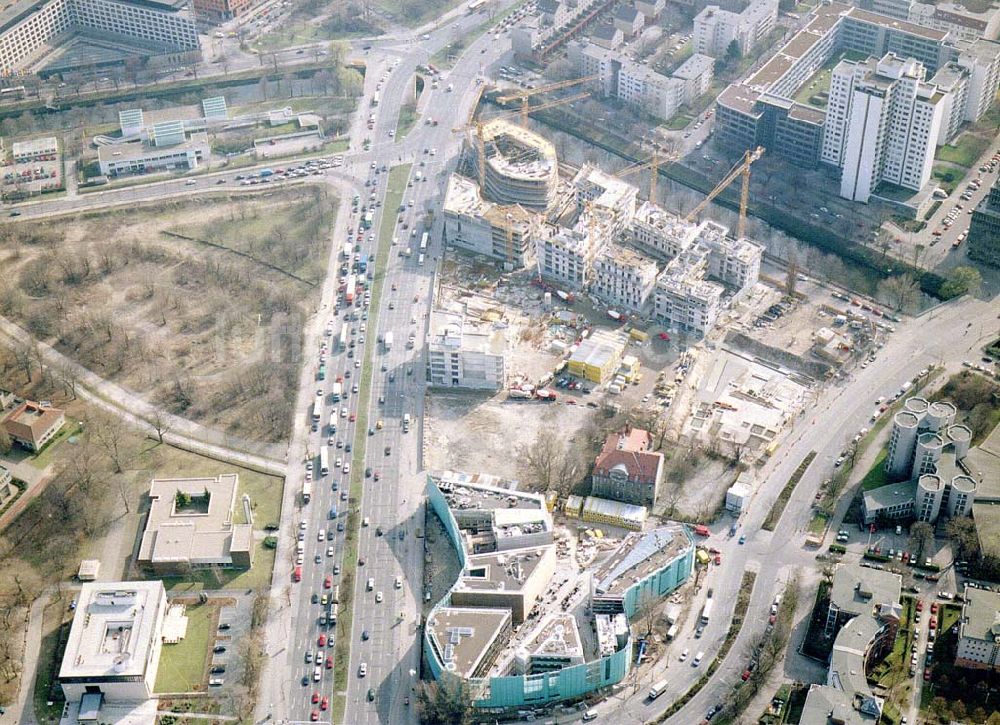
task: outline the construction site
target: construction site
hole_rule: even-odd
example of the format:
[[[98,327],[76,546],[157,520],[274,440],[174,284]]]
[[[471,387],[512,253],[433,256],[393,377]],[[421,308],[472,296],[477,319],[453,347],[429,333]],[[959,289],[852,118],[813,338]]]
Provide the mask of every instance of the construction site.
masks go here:
[[[613,174],[587,163],[579,167],[559,159],[550,140],[526,126],[529,96],[575,85],[570,81],[505,95],[500,101],[521,106],[518,110],[469,124],[459,173],[450,176],[443,206],[446,252],[436,290],[436,308],[454,320],[446,351],[453,370],[489,369],[489,375],[454,375],[446,387],[435,383],[435,369],[427,372],[433,387],[428,403],[425,455],[428,468],[457,468],[473,456],[484,473],[523,479],[525,454],[544,431],[558,431],[562,444],[580,460],[579,479],[561,487],[584,495],[600,432],[628,420],[649,427],[668,459],[663,495],[652,513],[704,517],[723,511],[727,489],[739,478],[752,497],[755,470],[780,448],[786,427],[814,399],[818,385],[845,375],[877,350],[892,329],[891,314],[765,259],[763,245],[747,237],[746,204],[751,168],[764,149],[747,152],[708,196],[682,217],[654,203],[659,167],[671,161],[662,151]],[[705,217],[714,198],[731,184],[740,185],[742,206],[733,229]],[[628,178],[643,171],[650,174],[648,195]],[[574,102],[575,94],[530,109]]]

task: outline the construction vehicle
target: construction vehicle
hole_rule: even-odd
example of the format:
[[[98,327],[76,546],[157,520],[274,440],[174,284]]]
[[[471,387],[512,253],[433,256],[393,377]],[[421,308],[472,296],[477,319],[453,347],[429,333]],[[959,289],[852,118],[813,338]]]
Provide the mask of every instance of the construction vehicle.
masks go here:
[[[747,150],[741,160],[733,168],[699,204],[685,217],[685,221],[692,222],[700,212],[738,177],[742,176],[742,182],[740,199],[738,229],[736,239],[745,239],[746,218],[749,190],[750,167],[752,163],[761,157],[765,150],[763,147],[759,146],[752,150]]]

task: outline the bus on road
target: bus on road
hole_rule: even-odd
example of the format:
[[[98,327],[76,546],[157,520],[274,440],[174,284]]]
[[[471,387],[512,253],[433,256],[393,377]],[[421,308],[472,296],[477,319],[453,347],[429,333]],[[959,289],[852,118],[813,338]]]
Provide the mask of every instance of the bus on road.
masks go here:
[[[320,475],[325,477],[329,472],[329,455],[328,446],[325,445],[320,448]]]
[[[315,399],[313,404],[312,419],[313,423],[318,423],[320,421],[322,412],[322,402],[319,398]]]
[[[420,252],[426,252],[428,243],[429,236],[427,232],[424,232],[422,235],[419,250],[420,248]]]

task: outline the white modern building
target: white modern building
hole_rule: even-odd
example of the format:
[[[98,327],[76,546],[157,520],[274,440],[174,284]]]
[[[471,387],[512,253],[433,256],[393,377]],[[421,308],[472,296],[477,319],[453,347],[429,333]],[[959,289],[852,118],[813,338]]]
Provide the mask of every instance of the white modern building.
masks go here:
[[[634,185],[604,172],[589,164],[584,164],[572,181],[578,211],[583,213],[590,209],[609,225],[609,233],[613,235],[619,234],[631,221],[635,212],[639,189]]]
[[[541,228],[542,220],[540,215],[517,205],[502,206],[482,199],[478,185],[473,181],[453,173],[449,178],[443,205],[445,243],[475,254],[479,254],[499,261],[508,267],[519,268],[527,266],[535,254],[534,240]]]
[[[571,228],[564,228],[546,225],[544,232],[536,238],[536,252],[538,269],[541,276],[571,291],[582,290],[592,282],[594,261],[607,238],[596,229],[590,229],[588,224],[584,223]]]
[[[594,272],[591,292],[604,302],[615,308],[632,312],[642,311],[655,286],[658,270],[656,262],[631,249],[615,244],[607,244],[598,255],[594,264]]]
[[[657,280],[655,291],[655,314],[657,319],[668,328],[703,336],[712,329],[723,307],[724,288],[720,284],[706,280],[707,264],[707,250],[698,244],[684,251],[670,263]]]
[[[982,589],[966,587],[964,591],[964,602],[960,621],[955,661],[955,666],[973,669],[1000,671],[1000,594]]]
[[[98,147],[98,160],[102,175],[110,177],[146,173],[154,171],[194,170],[199,168],[210,159],[210,149],[207,134],[197,133],[173,145],[156,146],[140,141]]]
[[[950,2],[928,3],[914,2],[909,10],[908,22],[948,33],[953,40],[973,41],[982,38],[994,41],[1000,32],[1000,15],[995,4],[979,13],[963,5]]]
[[[20,0],[7,4],[0,12],[0,72],[6,75],[24,70],[52,49],[61,39],[77,33],[95,33],[107,40],[121,39],[125,42],[137,41],[175,52],[199,52],[199,44],[195,20],[186,0]]]
[[[900,58],[888,52],[880,61],[873,58],[860,62],[845,60],[838,64],[832,73],[821,160],[841,169],[841,196],[854,201],[867,202],[878,185],[885,182],[911,190],[919,190],[929,181],[945,110],[944,95],[935,85],[925,82],[925,67],[916,60]]]
[[[506,365],[506,340],[502,331],[475,324],[461,312],[437,309],[432,312],[428,340],[427,379],[429,384],[436,387],[459,388],[486,390],[498,390],[504,385]]]
[[[740,13],[722,9],[717,5],[707,5],[694,19],[694,35],[693,40],[695,52],[717,58],[724,57],[731,43],[735,41],[739,47],[741,54],[746,55],[774,28],[778,14],[778,0],[752,0]]]
[[[567,46],[567,56],[579,69],[582,75],[595,78],[594,85],[601,95],[617,99],[657,117],[666,119],[672,117],[682,105],[691,103],[700,95],[707,91],[713,77],[714,59],[702,54],[695,54],[669,76],[660,73],[640,63],[634,61],[619,51],[598,44],[575,41]]]
[[[107,583],[87,582],[82,584],[77,599],[77,604],[58,677],[74,722],[91,720],[108,721],[112,718],[100,718],[100,712],[107,706],[144,704],[152,699],[162,643],[161,631],[167,608],[166,592],[161,581],[136,581]]]

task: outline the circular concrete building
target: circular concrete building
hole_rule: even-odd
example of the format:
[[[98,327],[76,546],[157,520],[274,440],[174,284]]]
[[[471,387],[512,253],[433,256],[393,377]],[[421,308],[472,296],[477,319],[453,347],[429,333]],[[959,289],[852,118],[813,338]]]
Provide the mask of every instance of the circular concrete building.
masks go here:
[[[957,412],[956,408],[952,403],[945,401],[935,401],[928,405],[926,414],[924,420],[923,427],[932,431],[939,431],[953,423]]]
[[[918,413],[908,410],[904,410],[895,414],[893,418],[893,427],[889,441],[885,469],[889,479],[899,480],[910,477],[912,467],[913,455],[917,439],[921,417]],[[920,401],[926,405],[926,401],[914,398],[906,401],[906,406],[915,401]]]
[[[477,164],[485,164],[483,175],[483,195],[490,200],[502,204],[514,204],[538,211],[547,210],[555,198],[558,181],[558,163],[554,146],[543,137],[527,129],[502,119],[496,119],[482,124],[481,148],[477,152]]]

